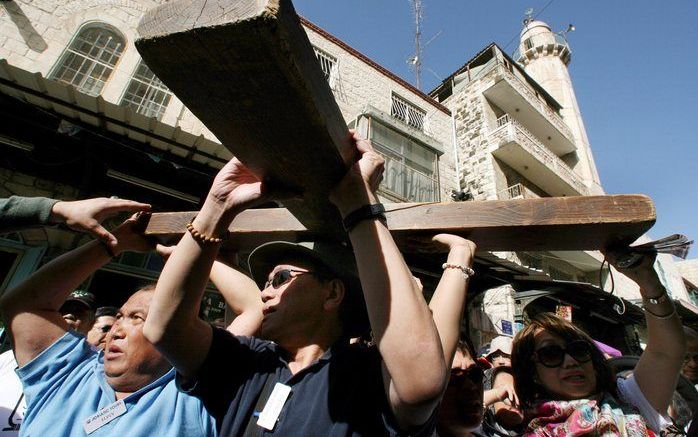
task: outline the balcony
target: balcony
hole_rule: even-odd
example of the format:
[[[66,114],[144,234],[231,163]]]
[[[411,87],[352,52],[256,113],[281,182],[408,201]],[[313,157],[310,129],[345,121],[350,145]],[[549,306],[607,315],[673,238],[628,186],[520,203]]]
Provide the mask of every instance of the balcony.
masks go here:
[[[517,183],[505,189],[501,190],[497,193],[497,197],[499,200],[524,199],[538,198],[541,197],[520,183]]]
[[[484,92],[485,97],[505,112],[516,116],[518,120],[530,130],[536,137],[546,141],[546,147],[559,156],[575,151],[576,149],[571,131],[559,114],[552,110],[544,100],[535,93],[531,87],[502,64],[496,63],[490,72],[484,77],[485,82],[489,80],[493,83],[488,86]]]
[[[488,135],[488,139],[493,155],[511,167],[533,183],[552,196],[566,196],[587,195],[588,191],[580,176],[575,173],[554,153],[545,146],[530,132],[514,119],[506,115],[497,120],[497,128]]]

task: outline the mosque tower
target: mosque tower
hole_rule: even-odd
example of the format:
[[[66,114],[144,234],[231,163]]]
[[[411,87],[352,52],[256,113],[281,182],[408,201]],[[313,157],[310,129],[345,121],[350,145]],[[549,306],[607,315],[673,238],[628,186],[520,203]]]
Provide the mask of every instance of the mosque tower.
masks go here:
[[[532,19],[530,9],[524,21],[524,26],[521,32],[519,48],[515,54],[515,58],[524,68],[526,72],[535,80],[551,95],[555,98],[562,108],[560,112],[564,120],[571,130],[577,150],[561,158],[578,174],[583,178],[591,195],[603,193],[598,174],[567,66],[571,60],[571,51],[566,38],[566,33],[574,29],[571,24],[567,32],[553,33],[551,29],[546,23]]]

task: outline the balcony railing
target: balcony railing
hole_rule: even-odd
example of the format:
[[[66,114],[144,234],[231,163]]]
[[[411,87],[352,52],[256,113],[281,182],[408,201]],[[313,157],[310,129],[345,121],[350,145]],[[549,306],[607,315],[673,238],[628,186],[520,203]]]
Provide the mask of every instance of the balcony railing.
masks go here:
[[[587,195],[587,189],[581,178],[563,161],[543,144],[531,133],[524,127],[514,119],[507,114],[497,119],[497,128],[487,137],[491,144],[499,144],[503,141],[514,141],[524,149],[565,181],[569,185],[575,189],[580,195]]]
[[[485,75],[484,79],[500,76],[505,80],[536,109],[540,112],[569,140],[573,142],[573,137],[570,129],[559,114],[552,109],[543,98],[538,96],[529,85],[510,71],[507,67],[500,63],[496,63],[490,72]]]
[[[525,187],[520,183],[518,183],[498,192],[498,199],[506,200],[511,199],[522,199],[527,198],[527,193]]]
[[[430,202],[439,200],[438,191],[438,180],[434,177],[423,173],[379,151],[377,151],[385,160],[384,179],[380,186],[380,190],[397,201],[408,202]]]

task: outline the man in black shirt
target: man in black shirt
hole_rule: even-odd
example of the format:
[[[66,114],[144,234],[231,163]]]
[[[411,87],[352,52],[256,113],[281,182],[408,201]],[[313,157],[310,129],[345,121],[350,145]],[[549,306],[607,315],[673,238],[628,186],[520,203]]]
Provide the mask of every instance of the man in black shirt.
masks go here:
[[[270,432],[279,435],[430,435],[433,431],[434,411],[441,398],[448,374],[436,328],[429,310],[383,220],[384,216],[368,206],[378,204],[375,191],[382,177],[383,161],[368,141],[354,138],[360,157],[330,195],[347,225],[361,286],[356,288],[344,270],[352,270],[336,251],[329,253],[294,245],[275,244],[261,248],[251,258],[253,276],[263,288],[264,314],[260,335],[274,343],[253,338],[236,337],[205,324],[197,318],[197,308],[222,237],[237,213],[267,198],[268,189],[235,158],[217,175],[204,205],[168,261],[160,277],[143,332],[177,369],[181,388],[201,397],[217,420],[220,435],[240,435]],[[350,347],[347,340],[352,331],[344,304],[361,289],[377,348]]]

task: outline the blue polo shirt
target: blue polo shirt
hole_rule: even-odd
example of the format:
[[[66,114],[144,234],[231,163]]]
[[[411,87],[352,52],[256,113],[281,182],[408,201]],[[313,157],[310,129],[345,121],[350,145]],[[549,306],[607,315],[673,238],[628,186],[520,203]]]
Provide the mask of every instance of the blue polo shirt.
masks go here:
[[[391,412],[383,386],[380,356],[376,349],[339,344],[332,347],[317,361],[294,375],[289,370],[285,351],[273,343],[249,337],[237,337],[224,330],[214,328],[212,345],[195,381],[178,381],[180,388],[202,399],[208,410],[215,418],[221,436],[242,436],[252,416],[256,436],[396,436],[400,435],[431,436],[434,430],[434,413],[426,424],[408,434],[399,432]],[[256,424],[255,406],[269,377],[271,388],[277,382],[291,386],[291,392],[272,431],[267,431]]]
[[[60,436],[85,436],[84,424],[85,420],[116,401],[115,392],[108,384],[105,377],[102,355],[93,349],[80,334],[68,332],[34,359],[16,371],[22,381],[27,404],[27,410],[19,435],[37,437]],[[178,391],[175,384],[175,372],[172,368],[168,373],[124,399],[126,412],[89,435],[94,436],[207,436],[215,435],[215,423],[198,399]]]

